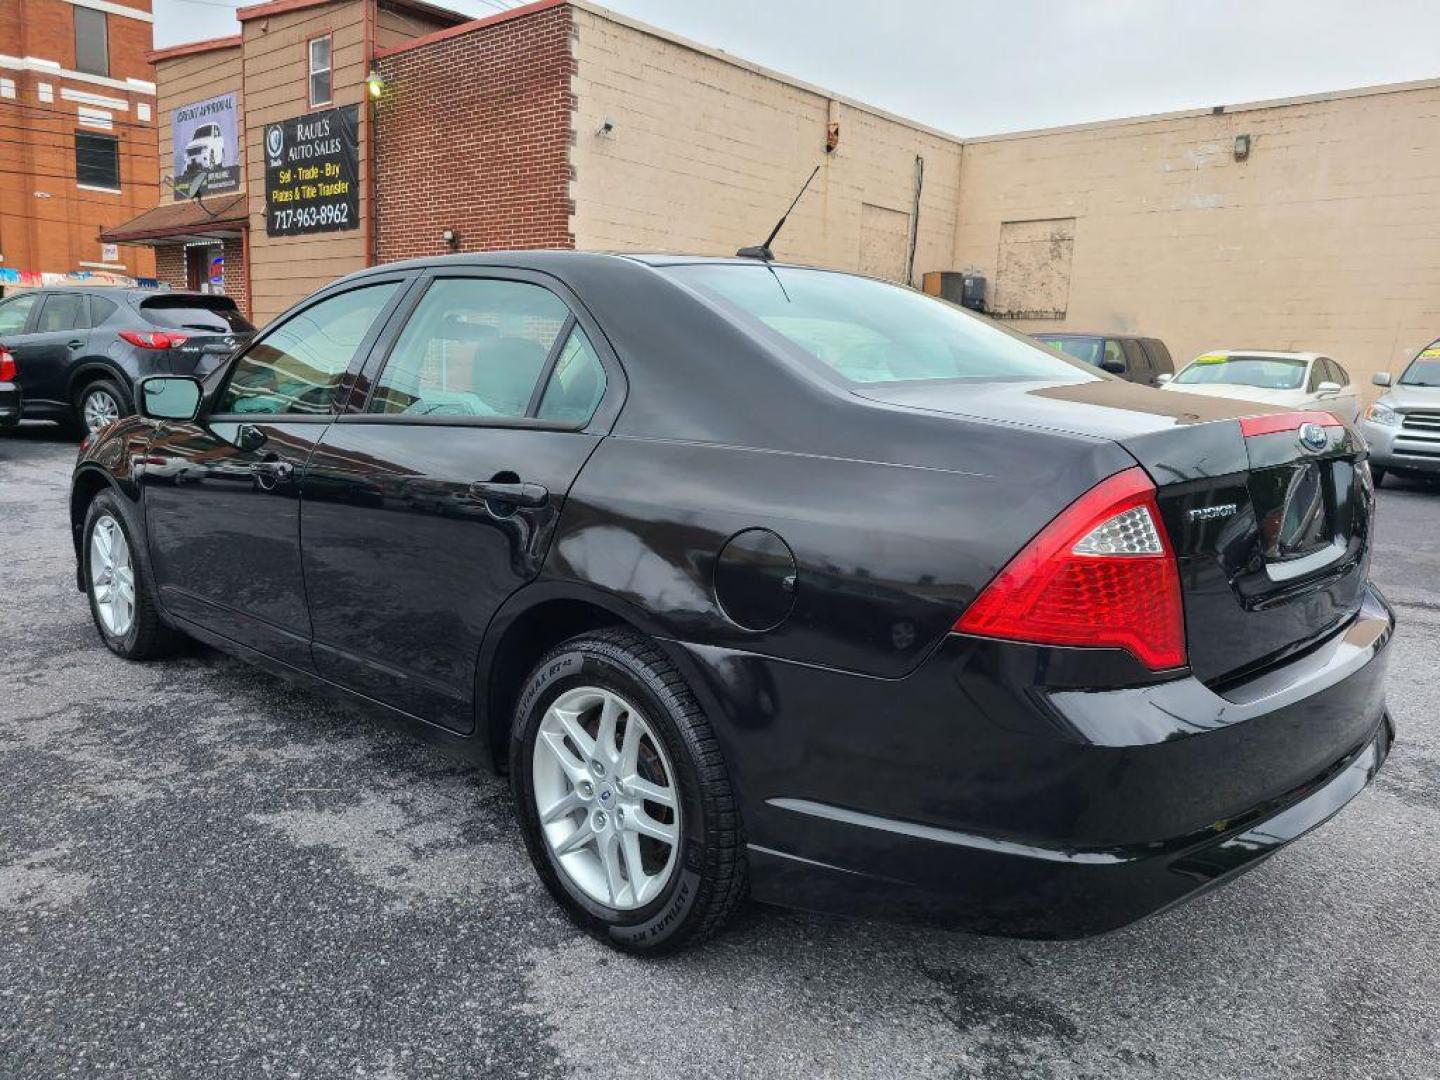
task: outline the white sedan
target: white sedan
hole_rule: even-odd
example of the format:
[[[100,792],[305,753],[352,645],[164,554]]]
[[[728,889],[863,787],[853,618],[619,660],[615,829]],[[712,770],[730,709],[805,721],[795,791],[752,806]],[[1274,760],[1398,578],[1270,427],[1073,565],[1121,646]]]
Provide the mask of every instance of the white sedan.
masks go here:
[[[1200,355],[1172,377],[1161,376],[1162,389],[1244,400],[1291,409],[1322,409],[1352,423],[1358,418],[1359,398],[1347,372],[1332,359],[1317,353],[1246,350],[1219,350]]]

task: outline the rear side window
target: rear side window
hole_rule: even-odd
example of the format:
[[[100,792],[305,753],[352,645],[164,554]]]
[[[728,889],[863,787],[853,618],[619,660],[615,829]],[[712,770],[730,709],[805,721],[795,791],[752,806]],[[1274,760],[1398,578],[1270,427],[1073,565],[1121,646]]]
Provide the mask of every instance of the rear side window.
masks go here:
[[[217,402],[217,414],[323,414],[332,410],[339,382],[360,346],[398,287],[398,283],[384,283],[351,290],[328,298],[296,314],[249,348],[237,361],[229,381]]]
[[[152,325],[168,329],[184,329],[225,334],[253,332],[255,328],[239,311],[232,300],[221,297],[182,296],[178,297],[150,297],[141,302],[140,311],[145,320]]]
[[[432,282],[397,340],[368,405],[368,412],[417,416],[526,417],[535,390],[551,352],[571,316],[568,307],[544,287],[521,282],[474,278],[451,278]]]
[[[1128,339],[1121,342],[1122,346],[1127,358],[1129,368],[1134,372],[1144,374],[1149,372],[1149,360],[1139,340]]]
[[[91,295],[90,299],[91,315],[91,327],[99,326],[113,315],[118,306],[115,302],[107,298]]]
[[[18,334],[23,332],[32,309],[38,298],[35,294],[31,294],[10,299],[0,304],[0,334]]]
[[[576,324],[559,356],[542,398],[537,415],[539,419],[580,423],[587,422],[594,413],[604,393],[606,381],[602,363],[583,330]]]
[[[84,294],[62,293],[47,296],[39,316],[34,332],[39,333],[61,332],[87,328]]]
[[[1102,363],[1117,364],[1122,371],[1128,371],[1130,366],[1121,343],[1114,339],[1106,339]]]
[[[1151,365],[1156,373],[1173,373],[1174,369],[1172,359],[1166,346],[1159,339],[1145,339],[1143,343],[1150,357]]]
[[[1030,338],[1002,329],[945,301],[899,286],[837,272],[788,267],[726,263],[668,267],[668,273],[741,322],[774,341],[798,348],[800,358],[816,361],[843,380],[853,383],[902,381],[1014,379],[1084,381],[1100,377],[1039,347]]]

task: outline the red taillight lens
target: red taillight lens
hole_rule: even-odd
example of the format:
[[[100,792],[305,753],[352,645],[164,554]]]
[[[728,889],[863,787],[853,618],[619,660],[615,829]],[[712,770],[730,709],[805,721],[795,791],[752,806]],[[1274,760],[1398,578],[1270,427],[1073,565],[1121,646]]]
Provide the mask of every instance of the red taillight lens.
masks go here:
[[[0,345],[0,382],[9,382],[15,380],[17,373],[17,367],[13,355],[4,347]]]
[[[992,580],[954,625],[955,632],[1036,644],[1123,648],[1153,671],[1182,667],[1187,660],[1183,610],[1177,561],[1157,508],[1155,486],[1138,466],[1104,480],[1055,518]]]
[[[188,340],[188,336],[158,331],[143,331],[121,330],[118,335],[124,340],[141,348],[157,350],[163,350],[181,346]]]

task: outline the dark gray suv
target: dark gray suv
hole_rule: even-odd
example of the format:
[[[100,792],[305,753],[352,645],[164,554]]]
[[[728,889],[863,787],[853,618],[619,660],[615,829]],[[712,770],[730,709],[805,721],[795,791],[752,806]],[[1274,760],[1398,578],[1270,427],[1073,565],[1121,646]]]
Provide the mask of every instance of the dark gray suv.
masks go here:
[[[205,374],[251,337],[255,331],[230,297],[197,293],[117,288],[45,288],[28,290],[0,301],[0,352],[10,356],[15,371],[11,380],[19,398],[18,418],[49,419],[92,432],[133,411],[134,385],[139,379],[155,374]]]
[[[1151,337],[1121,334],[1099,334],[1075,332],[1034,333],[1035,339],[1068,355],[1130,381],[1145,385],[1158,386],[1174,373],[1174,365],[1168,349],[1162,341]]]

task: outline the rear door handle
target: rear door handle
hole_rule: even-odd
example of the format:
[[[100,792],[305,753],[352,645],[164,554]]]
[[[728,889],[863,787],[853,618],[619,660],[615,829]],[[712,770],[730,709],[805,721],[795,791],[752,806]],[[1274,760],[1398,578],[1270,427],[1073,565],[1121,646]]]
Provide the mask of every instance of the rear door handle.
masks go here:
[[[472,498],[480,501],[505,503],[528,508],[539,508],[548,504],[549,492],[545,487],[536,483],[520,482],[477,481],[470,484],[469,491]]]

